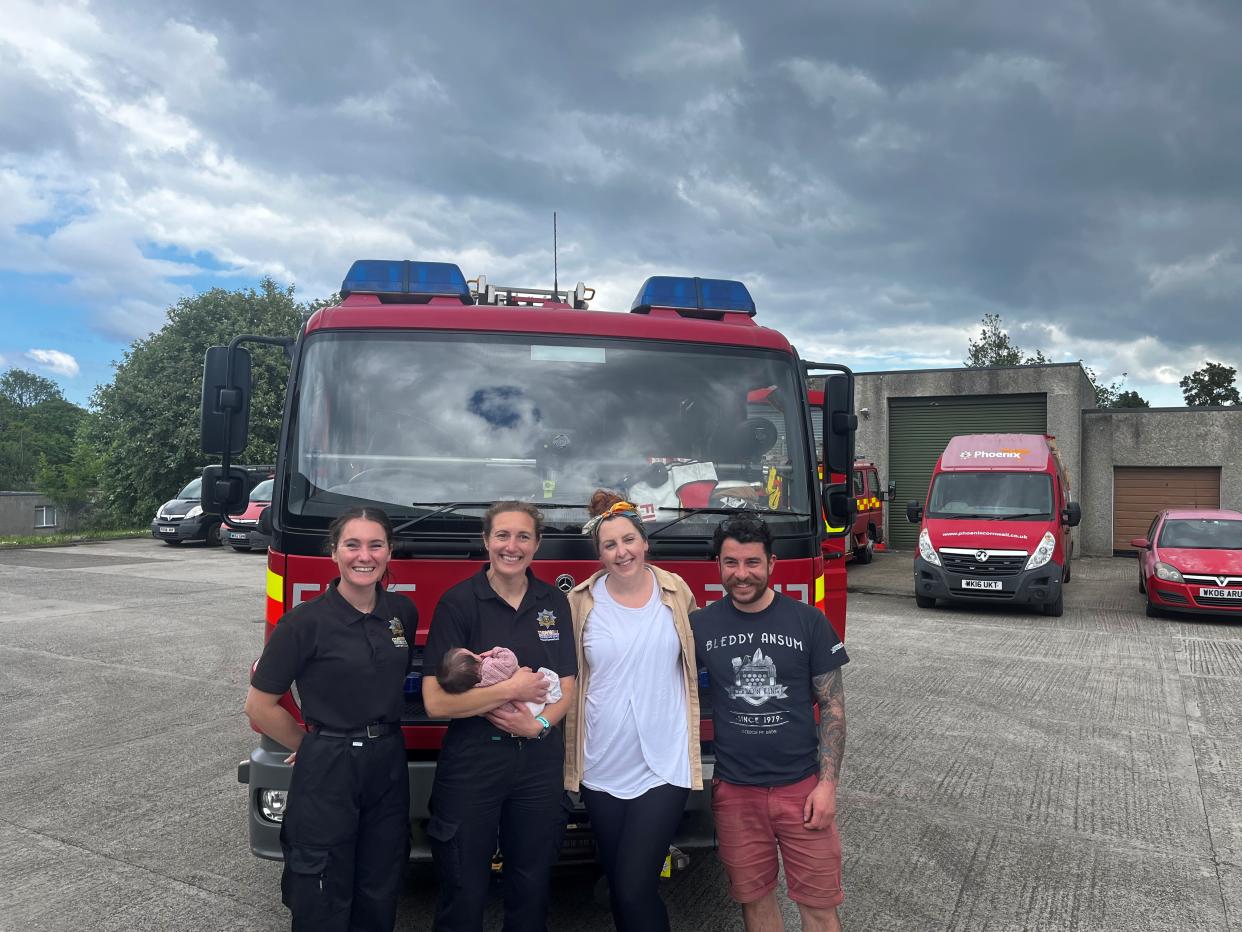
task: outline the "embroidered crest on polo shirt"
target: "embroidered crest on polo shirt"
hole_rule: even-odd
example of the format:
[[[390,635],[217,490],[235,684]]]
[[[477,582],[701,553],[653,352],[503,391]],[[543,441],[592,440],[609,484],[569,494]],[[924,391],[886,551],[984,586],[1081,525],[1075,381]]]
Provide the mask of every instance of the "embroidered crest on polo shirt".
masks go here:
[[[538,636],[541,641],[559,641],[560,633],[557,627],[557,619],[555,614],[552,610],[544,609],[537,613],[536,618],[538,629]]]
[[[406,639],[403,625],[399,619],[395,617],[388,621],[393,645],[397,647],[408,647],[408,642]]]

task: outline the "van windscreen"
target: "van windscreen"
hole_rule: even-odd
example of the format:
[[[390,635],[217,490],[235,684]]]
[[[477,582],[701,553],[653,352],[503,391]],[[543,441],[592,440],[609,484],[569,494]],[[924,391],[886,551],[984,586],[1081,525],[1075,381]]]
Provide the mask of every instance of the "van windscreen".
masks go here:
[[[1011,519],[1047,520],[1052,518],[1053,506],[1051,477],[1044,473],[986,471],[942,473],[935,477],[929,498],[926,516],[940,518],[976,518],[1000,520]]]

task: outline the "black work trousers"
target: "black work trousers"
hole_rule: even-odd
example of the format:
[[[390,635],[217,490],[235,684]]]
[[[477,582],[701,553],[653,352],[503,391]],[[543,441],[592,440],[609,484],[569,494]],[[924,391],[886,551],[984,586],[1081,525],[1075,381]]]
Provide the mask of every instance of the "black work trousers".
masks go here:
[[[582,786],[581,796],[586,806],[602,863],[608,880],[611,909],[618,932],[669,932],[667,911],[659,893],[659,875],[685,808],[690,789],[661,783],[634,799],[624,799]]]
[[[302,741],[293,770],[281,840],[285,858],[282,886],[283,902],[292,911],[292,932],[393,932],[397,905],[407,866],[410,840],[408,773],[403,739],[399,728],[376,739],[331,738],[311,733]]]
[[[439,884],[434,932],[481,932],[493,857],[499,846],[503,859],[504,932],[541,932],[545,931],[551,867],[557,859],[567,817],[563,784],[563,744],[559,728],[541,740],[516,739],[500,735],[494,729],[474,727],[467,733],[449,736],[438,762],[430,804],[431,818],[427,826]]]

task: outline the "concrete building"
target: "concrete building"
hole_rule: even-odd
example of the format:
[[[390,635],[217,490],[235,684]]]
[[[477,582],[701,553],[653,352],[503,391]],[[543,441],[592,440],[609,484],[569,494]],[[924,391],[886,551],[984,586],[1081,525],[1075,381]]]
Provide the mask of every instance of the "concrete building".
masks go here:
[[[61,518],[55,505],[44,494],[37,492],[0,491],[0,536],[31,536],[55,533],[63,530]]]
[[[972,433],[1045,433],[1054,435],[1069,477],[1072,497],[1081,504],[1084,518],[1075,542],[1079,554],[1102,555],[1128,551],[1130,538],[1143,535],[1152,516],[1161,508],[1179,506],[1242,508],[1242,408],[1097,409],[1093,387],[1080,363],[1045,365],[856,373],[857,454],[878,464],[883,482],[895,481],[897,492],[886,513],[886,537],[896,549],[912,550],[918,530],[904,519],[905,502],[924,500],[934,464],[951,436]]]

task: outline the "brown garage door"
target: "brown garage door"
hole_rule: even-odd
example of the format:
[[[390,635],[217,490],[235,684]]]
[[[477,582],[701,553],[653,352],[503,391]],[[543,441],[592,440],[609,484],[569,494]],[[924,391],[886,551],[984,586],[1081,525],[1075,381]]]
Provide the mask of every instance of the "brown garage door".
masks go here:
[[[1183,467],[1114,467],[1114,491],[1113,552],[1132,552],[1131,538],[1145,536],[1154,515],[1162,509],[1180,507],[1219,508],[1220,467],[1195,468]]]

